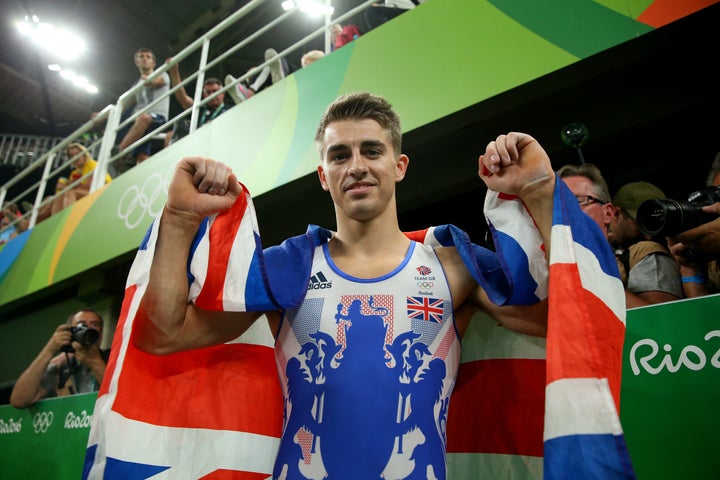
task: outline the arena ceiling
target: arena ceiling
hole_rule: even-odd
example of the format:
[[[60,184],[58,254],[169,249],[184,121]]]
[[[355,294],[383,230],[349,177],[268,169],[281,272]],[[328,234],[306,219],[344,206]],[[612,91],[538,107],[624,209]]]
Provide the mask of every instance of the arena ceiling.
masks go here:
[[[222,20],[251,2],[247,0],[99,0],[5,0],[0,3],[0,17],[3,23],[0,29],[0,92],[0,133],[65,135],[84,123],[91,113],[113,102],[136,81],[137,71],[133,63],[133,54],[138,47],[147,46],[155,51],[159,63],[180,51]],[[53,60],[39,50],[16,30],[15,22],[27,16],[35,15],[42,21],[67,28],[83,36],[88,44],[88,50],[82,58],[77,60],[77,68],[85,71],[87,77],[99,87],[100,91],[92,96],[78,89],[45,67]],[[278,52],[319,28],[323,21],[295,13],[294,16],[225,60],[221,67],[228,73],[241,74],[262,61],[265,48],[272,45]],[[216,41],[226,49],[243,39],[282,14],[281,0],[267,0],[258,4],[244,19],[225,31]],[[336,18],[362,2],[357,0],[332,0]],[[320,36],[313,48],[323,48],[323,40]],[[290,58],[291,62],[299,63],[299,59]]]

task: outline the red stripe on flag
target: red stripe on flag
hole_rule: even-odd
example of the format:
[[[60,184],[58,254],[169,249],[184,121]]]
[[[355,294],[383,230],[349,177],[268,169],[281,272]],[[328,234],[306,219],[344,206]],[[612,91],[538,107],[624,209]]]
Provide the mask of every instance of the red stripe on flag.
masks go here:
[[[226,470],[217,470],[200,478],[200,480],[264,480],[268,478],[268,473],[247,472]]]
[[[605,303],[591,292],[582,288],[578,270],[576,264],[552,264],[550,268],[551,276],[549,298],[562,299],[549,305],[549,317],[554,320],[550,323],[547,341],[548,383],[565,378],[608,378],[618,412],[622,362],[622,352],[625,333],[625,326]],[[568,352],[574,352],[571,356]]]
[[[239,196],[234,207],[218,215],[212,225],[209,232],[209,254],[207,272],[207,276],[202,289],[195,302],[198,307],[210,310],[219,311],[223,310],[223,292],[229,261],[237,232],[246,213],[248,205],[248,193],[243,189],[243,194]],[[245,249],[255,243],[240,242]],[[246,272],[236,272],[242,274]]]
[[[461,363],[450,404],[447,432],[448,440],[447,453],[494,453],[524,455],[541,457],[543,453],[543,439],[545,380],[545,359],[494,359]]]
[[[282,396],[274,360],[273,348],[261,345],[239,344],[229,344],[161,356],[152,355],[140,351],[130,343],[120,377],[113,410],[129,418],[157,425],[177,427],[234,430],[279,437],[281,432],[282,414]]]
[[[110,383],[117,365],[118,357],[122,348],[122,336],[127,318],[129,309],[137,289],[136,284],[126,288],[118,321],[115,330],[115,334],[112,342],[110,354],[102,382],[97,395],[101,396],[108,393]]]

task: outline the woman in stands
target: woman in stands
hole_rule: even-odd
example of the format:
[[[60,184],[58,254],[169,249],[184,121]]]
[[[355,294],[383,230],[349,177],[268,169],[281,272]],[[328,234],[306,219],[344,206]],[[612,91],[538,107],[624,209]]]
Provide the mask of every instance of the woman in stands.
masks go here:
[[[38,222],[50,216],[55,214],[74,203],[81,198],[85,197],[89,192],[93,177],[92,173],[97,166],[97,161],[92,158],[86,147],[78,143],[72,143],[66,147],[66,154],[69,159],[72,159],[74,168],[71,172],[68,178],[61,177],[56,181],[55,197],[53,202],[42,207],[38,215]],[[106,173],[105,184],[110,183],[111,179],[110,175]],[[72,188],[66,190],[67,186],[79,180]]]

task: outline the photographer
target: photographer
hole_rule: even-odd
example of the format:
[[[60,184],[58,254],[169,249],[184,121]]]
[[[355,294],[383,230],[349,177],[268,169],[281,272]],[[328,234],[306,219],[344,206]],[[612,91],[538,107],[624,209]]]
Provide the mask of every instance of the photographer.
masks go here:
[[[704,213],[717,216],[715,219],[667,238],[667,242],[671,252],[680,265],[684,292],[686,298],[692,298],[720,292],[720,270],[717,266],[720,262],[720,202],[701,207]],[[720,153],[718,153],[711,167],[707,181],[708,187],[716,187],[715,197],[720,196]]]
[[[663,243],[661,238],[642,232],[637,221],[639,206],[649,199],[666,199],[665,194],[656,186],[644,181],[627,183],[618,190],[613,198],[614,214],[608,225],[608,239],[615,251],[622,279],[627,291],[626,298],[627,308],[667,302],[683,298],[683,291],[679,266]]]
[[[72,314],[65,323],[59,326],[35,359],[19,378],[14,386],[9,402],[16,408],[27,408],[40,399],[45,398],[97,391],[104,375],[109,351],[100,351],[99,346],[102,339],[103,319],[97,312],[91,309],[82,309]]]
[[[626,308],[650,305],[679,299],[682,295],[679,269],[666,248],[661,244],[643,236],[638,230],[635,219],[638,204],[649,198],[664,197],[663,191],[646,182],[633,182],[620,189],[614,200],[610,201],[609,188],[601,172],[596,165],[589,163],[580,165],[566,165],[559,169],[557,174],[567,185],[577,198],[582,211],[595,221],[615,250],[619,269],[625,290]]]

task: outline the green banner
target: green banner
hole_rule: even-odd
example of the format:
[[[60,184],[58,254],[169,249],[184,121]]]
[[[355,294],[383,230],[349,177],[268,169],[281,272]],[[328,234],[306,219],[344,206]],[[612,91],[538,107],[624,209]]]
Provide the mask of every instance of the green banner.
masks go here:
[[[720,478],[720,461],[716,452],[720,439],[720,334],[720,294],[632,310],[628,312],[621,400],[621,418],[629,450],[638,479],[667,480],[707,480]],[[19,410],[9,406],[0,406],[0,478],[13,480],[80,479],[96,394],[85,394],[41,401],[28,410]]]
[[[90,393],[39,401],[29,409],[20,410],[9,406],[0,406],[0,478],[8,480],[42,480],[77,479],[81,478],[84,456],[97,394]]]
[[[720,314],[720,295],[705,297],[636,309],[629,312],[625,342],[620,414],[630,454],[639,479],[720,479],[720,459],[717,452],[720,442]]]

